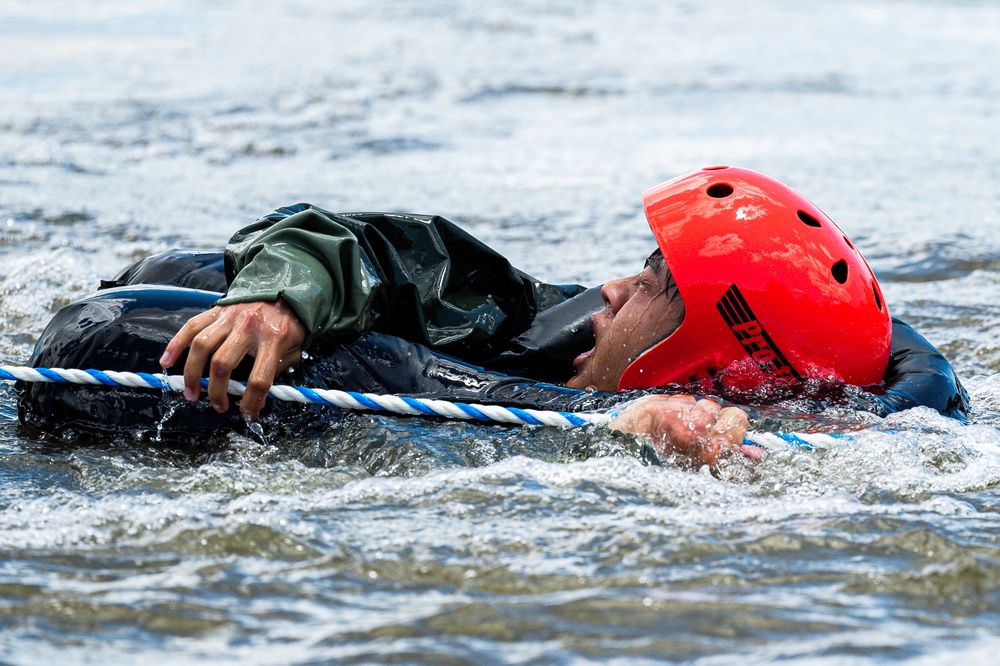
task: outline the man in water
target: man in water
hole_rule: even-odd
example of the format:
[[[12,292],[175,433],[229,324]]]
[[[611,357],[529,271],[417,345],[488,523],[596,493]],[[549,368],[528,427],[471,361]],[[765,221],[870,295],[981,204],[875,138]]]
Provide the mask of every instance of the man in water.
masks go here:
[[[575,374],[560,379],[570,389],[608,392],[695,383],[748,390],[812,379],[870,386],[882,382],[889,360],[893,328],[874,275],[847,237],[819,209],[779,181],[749,170],[716,166],[653,187],[644,196],[646,215],[659,247],[639,274],[606,283],[599,291],[603,305],[589,317],[594,346],[573,358]],[[245,416],[256,417],[277,374],[297,363],[303,351],[322,341],[333,342],[376,329],[485,366],[494,354],[549,307],[573,298],[581,288],[543,285],[497,261],[497,255],[440,218],[364,214],[339,216],[304,205],[279,211],[237,234],[227,252],[228,294],[211,309],[190,319],[167,345],[158,362],[169,369],[189,350],[184,369],[186,399],[198,400],[202,374],[209,367],[208,398],[220,414],[230,409],[226,388],[232,372],[247,355],[255,358],[240,407]],[[722,455],[739,450],[748,425],[744,411],[684,395],[648,397],[625,407],[612,423],[614,429],[647,435],[661,453],[679,452],[697,463],[715,464]],[[413,240],[434,226],[433,243]],[[443,254],[443,263],[426,266],[420,261]]]

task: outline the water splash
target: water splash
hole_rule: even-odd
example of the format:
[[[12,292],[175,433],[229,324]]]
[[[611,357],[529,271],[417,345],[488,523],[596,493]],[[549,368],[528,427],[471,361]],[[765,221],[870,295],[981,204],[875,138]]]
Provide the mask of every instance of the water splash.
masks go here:
[[[156,425],[156,434],[153,440],[159,443],[164,443],[163,433],[164,429],[176,413],[185,403],[185,399],[171,391],[165,383],[161,390],[161,402],[165,407],[161,416]],[[162,374],[167,375],[169,370],[164,369]]]
[[[261,422],[247,415],[243,415],[243,421],[248,430],[265,446],[270,446],[266,435],[262,426]]]

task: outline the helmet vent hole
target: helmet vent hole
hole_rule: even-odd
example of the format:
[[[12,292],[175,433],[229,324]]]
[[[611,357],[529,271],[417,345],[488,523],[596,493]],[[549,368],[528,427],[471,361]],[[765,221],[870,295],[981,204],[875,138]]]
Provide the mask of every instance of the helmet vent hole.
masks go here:
[[[881,295],[877,284],[873,279],[872,284],[872,289],[875,299],[877,305],[880,311],[884,310],[883,309],[883,305]]]
[[[842,259],[833,265],[831,271],[832,275],[837,282],[841,284],[845,284],[848,278],[848,266],[845,260]]]
[[[734,189],[731,185],[724,183],[718,183],[711,186],[706,190],[708,195],[714,198],[725,198],[734,193]]]
[[[813,227],[821,228],[821,223],[817,219],[805,212],[800,210],[797,214],[800,220],[807,225]]]
[[[845,234],[844,239],[846,243],[851,249],[855,249],[854,245],[853,244],[849,238],[848,238]]]

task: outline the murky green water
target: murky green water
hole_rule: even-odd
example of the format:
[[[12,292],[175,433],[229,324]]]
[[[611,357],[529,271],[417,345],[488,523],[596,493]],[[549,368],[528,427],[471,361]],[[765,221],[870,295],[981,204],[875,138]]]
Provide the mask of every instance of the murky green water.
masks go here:
[[[967,427],[921,409],[882,419],[830,411],[823,420],[862,432],[852,441],[821,453],[779,449],[756,468],[728,467],[720,478],[646,464],[622,452],[622,440],[604,432],[439,424],[389,417],[353,416],[323,436],[259,441],[231,434],[209,450],[171,450],[118,441],[64,445],[18,425],[11,386],[0,386],[0,654],[4,662],[474,663],[825,662],[993,663],[1000,646],[1000,193],[1000,8],[989,2],[613,2],[163,2],[7,2],[0,15],[0,363],[22,364],[51,314],[132,259],[172,247],[218,248],[235,228],[280,205],[306,200],[334,210],[404,210],[448,215],[544,280],[594,283],[632,271],[653,246],[640,209],[640,192],[651,184],[707,164],[738,164],[776,175],[814,199],[851,235],[879,274],[892,313],[908,320],[952,358],[973,398],[974,422]]]

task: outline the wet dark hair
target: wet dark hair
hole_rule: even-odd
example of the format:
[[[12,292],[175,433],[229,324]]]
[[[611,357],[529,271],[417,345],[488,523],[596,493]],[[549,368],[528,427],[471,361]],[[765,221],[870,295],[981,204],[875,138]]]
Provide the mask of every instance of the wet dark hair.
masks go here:
[[[666,268],[665,259],[660,248],[658,248],[648,256],[645,262],[644,267],[652,268],[658,275],[662,270]]]
[[[684,305],[675,280],[667,265],[661,249],[659,247],[647,257],[644,268],[650,268],[659,276],[663,275],[663,295],[669,301],[676,300],[679,307],[679,315],[676,326],[667,331],[664,331],[662,336],[653,343],[650,348],[660,343],[675,332],[683,320],[685,312]]]

